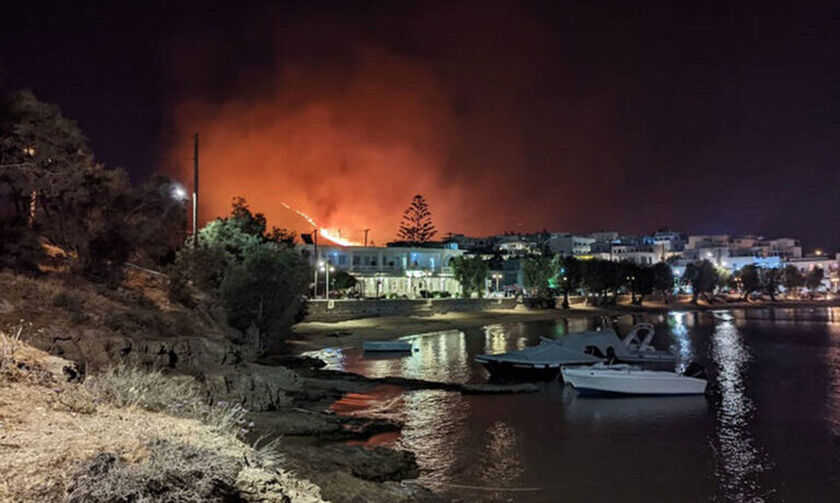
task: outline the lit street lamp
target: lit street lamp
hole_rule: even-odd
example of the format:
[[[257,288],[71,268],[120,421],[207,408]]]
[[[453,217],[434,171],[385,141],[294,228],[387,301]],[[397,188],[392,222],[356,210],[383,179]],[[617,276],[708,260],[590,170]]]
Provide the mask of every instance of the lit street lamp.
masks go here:
[[[496,285],[495,291],[496,291],[498,295],[500,288],[499,282],[502,277],[502,273],[493,273],[491,277],[495,279]]]
[[[330,276],[330,272],[334,272],[335,270],[333,266],[325,263],[321,261],[321,265],[320,270],[327,273],[325,278],[326,282],[325,291],[325,299],[329,299]]]

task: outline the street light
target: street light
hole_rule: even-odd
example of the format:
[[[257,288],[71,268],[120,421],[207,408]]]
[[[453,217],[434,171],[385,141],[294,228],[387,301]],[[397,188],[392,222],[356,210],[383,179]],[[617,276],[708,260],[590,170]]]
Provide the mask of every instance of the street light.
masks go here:
[[[326,281],[325,290],[325,298],[329,300],[329,288],[330,284],[329,282],[330,272],[334,272],[335,270],[333,266],[321,262],[320,270],[326,272],[326,278],[325,276]]]
[[[170,196],[175,200],[181,202],[185,201],[188,197],[187,191],[183,185],[177,182],[175,182],[170,185]]]
[[[492,278],[494,278],[496,282],[496,292],[498,293],[500,289],[499,284],[501,277],[502,279],[502,274],[500,273],[493,273],[492,276]]]

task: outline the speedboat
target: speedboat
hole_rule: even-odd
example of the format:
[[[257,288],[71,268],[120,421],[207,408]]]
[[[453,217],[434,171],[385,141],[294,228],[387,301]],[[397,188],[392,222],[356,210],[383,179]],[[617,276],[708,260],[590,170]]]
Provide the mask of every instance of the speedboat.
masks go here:
[[[413,347],[411,343],[404,341],[363,341],[363,350],[366,352],[387,352],[391,353],[404,352],[413,352]]]
[[[563,367],[562,372],[564,380],[579,392],[587,394],[652,395],[690,395],[703,394],[707,386],[705,374],[699,366],[690,365],[685,374],[665,371],[645,370],[637,366],[622,364],[607,365],[602,363],[598,363],[588,367],[579,367],[575,368]]]
[[[629,363],[663,363],[668,364],[675,363],[675,355],[669,351],[658,350],[651,344],[655,333],[653,325],[649,323],[642,322],[635,325],[633,329],[623,340],[624,346],[628,351],[616,356],[617,361]]]
[[[517,351],[494,355],[486,354],[476,356],[475,361],[484,365],[493,378],[504,381],[519,380],[552,380],[559,377],[562,365],[585,365],[599,362],[603,359],[572,349],[566,348],[554,340],[541,338],[539,345],[530,347]]]
[[[551,380],[560,376],[560,367],[570,365],[588,365],[599,362],[612,361],[627,363],[637,363],[674,364],[676,360],[671,352],[657,350],[650,344],[653,337],[653,326],[647,323],[639,323],[622,341],[613,329],[570,333],[559,339],[540,338],[540,345],[506,353],[492,355],[486,354],[476,356],[475,361],[484,365],[493,378],[506,381],[513,380]]]

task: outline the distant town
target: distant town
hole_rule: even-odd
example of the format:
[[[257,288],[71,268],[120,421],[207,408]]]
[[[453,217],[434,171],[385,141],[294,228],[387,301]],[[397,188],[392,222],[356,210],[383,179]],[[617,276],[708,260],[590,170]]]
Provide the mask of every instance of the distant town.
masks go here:
[[[690,235],[670,230],[660,230],[648,235],[625,235],[612,231],[575,234],[562,232],[508,233],[483,237],[449,234],[444,239],[422,243],[391,242],[384,246],[339,246],[332,244],[317,245],[307,234],[298,248],[308,257],[317,274],[347,273],[357,280],[353,295],[369,298],[417,298],[426,296],[426,292],[435,292],[437,296],[460,296],[463,288],[453,270],[452,260],[457,257],[481,257],[489,266],[484,282],[484,295],[509,296],[524,292],[523,262],[529,257],[550,256],[573,257],[581,261],[598,259],[607,261],[631,263],[645,268],[662,262],[670,266],[674,279],[674,293],[690,293],[690,286],[682,285],[680,280],[689,264],[708,261],[724,276],[733,275],[747,266],[753,266],[761,270],[780,270],[792,265],[805,277],[816,269],[821,271],[819,285],[810,290],[823,293],[836,292],[840,278],[837,256],[831,256],[820,250],[805,255],[798,239],[789,237],[771,238],[754,235]],[[315,298],[323,298],[326,293],[323,289]]]

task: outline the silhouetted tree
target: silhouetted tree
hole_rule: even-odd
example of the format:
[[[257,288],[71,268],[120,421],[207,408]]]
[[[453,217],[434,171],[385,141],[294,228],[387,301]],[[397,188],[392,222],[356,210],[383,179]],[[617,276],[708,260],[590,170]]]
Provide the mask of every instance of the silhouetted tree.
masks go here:
[[[798,268],[792,265],[787,265],[782,272],[782,285],[790,292],[796,292],[797,290],[805,285],[805,278]]]
[[[555,277],[556,273],[551,259],[543,256],[530,256],[523,259],[521,264],[523,276],[523,285],[532,297],[542,298],[546,298],[550,296],[550,281]]]
[[[434,237],[437,232],[431,218],[431,213],[424,197],[418,194],[414,196],[408,208],[405,210],[399,230],[398,236],[401,240],[415,245],[428,242]]]
[[[762,292],[770,296],[771,300],[775,302],[775,297],[782,282],[783,275],[781,269],[772,267],[770,268],[764,268],[760,270],[761,286]]]
[[[757,265],[750,264],[741,268],[735,273],[736,283],[740,288],[743,295],[743,301],[749,301],[749,295],[761,289],[762,285],[761,274]]]
[[[719,276],[713,264],[707,260],[697,261],[687,265],[682,279],[684,283],[691,285],[693,294],[692,297],[692,303],[697,303],[699,294],[707,295],[715,290],[719,282]]]
[[[674,278],[672,268],[666,263],[660,262],[653,265],[651,269],[653,277],[653,289],[662,293],[664,303],[668,304],[670,300],[670,296],[674,287]]]
[[[580,261],[574,257],[570,256],[566,257],[560,257],[559,254],[556,258],[557,264],[557,274],[558,284],[562,286],[563,296],[562,307],[567,310],[570,306],[569,301],[569,293],[580,288],[582,277],[582,269]]]
[[[811,290],[817,289],[822,283],[824,276],[824,272],[822,268],[818,267],[815,267],[809,271],[805,278],[805,286]]]
[[[346,296],[349,290],[355,287],[358,282],[354,276],[343,270],[335,271],[335,274],[331,275],[331,290],[339,292]]]
[[[488,270],[488,264],[479,256],[460,256],[453,258],[451,262],[454,276],[460,282],[465,297],[470,297],[473,292],[477,293],[479,298],[483,297]]]

